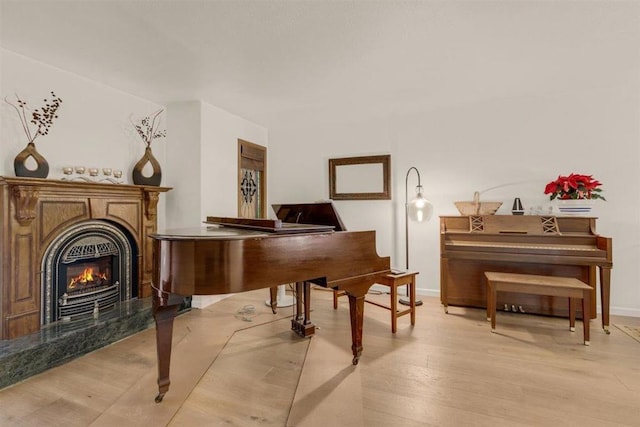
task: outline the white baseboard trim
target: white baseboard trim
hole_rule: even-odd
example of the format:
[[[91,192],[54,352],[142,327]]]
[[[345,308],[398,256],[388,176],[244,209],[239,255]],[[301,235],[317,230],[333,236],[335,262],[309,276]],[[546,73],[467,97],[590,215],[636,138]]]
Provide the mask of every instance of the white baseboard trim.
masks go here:
[[[225,294],[223,295],[194,295],[191,302],[192,308],[202,309],[207,307],[235,294]]]
[[[623,316],[636,317],[640,317],[640,310],[636,309],[632,309],[623,307],[610,307],[610,314],[615,315]],[[598,307],[598,313],[601,313],[601,307]]]
[[[223,295],[194,295],[192,299],[192,308],[203,309],[224,299],[233,295],[234,294],[227,294]],[[640,310],[631,308],[621,307],[610,307],[610,314],[615,315],[634,317],[640,317]],[[436,290],[421,288],[417,288],[416,292],[418,296],[436,297],[440,297],[440,292]],[[370,289],[380,292],[388,292],[389,288],[383,285],[374,285]],[[601,308],[599,305],[596,312],[601,313]],[[403,296],[405,291],[401,290],[398,292]]]

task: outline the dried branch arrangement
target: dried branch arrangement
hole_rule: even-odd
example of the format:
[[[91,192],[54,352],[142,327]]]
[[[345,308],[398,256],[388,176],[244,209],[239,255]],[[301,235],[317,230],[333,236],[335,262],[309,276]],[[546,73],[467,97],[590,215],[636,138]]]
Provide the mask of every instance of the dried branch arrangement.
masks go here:
[[[61,98],[57,97],[55,93],[51,90],[51,100],[44,98],[45,106],[35,110],[31,114],[31,120],[28,119],[28,109],[27,102],[22,99],[16,94],[16,104],[12,103],[6,97],[5,101],[15,109],[18,114],[20,121],[29,143],[33,143],[39,135],[47,135],[53,123],[54,119],[58,118],[57,112],[62,102]],[[31,124],[36,126],[35,132],[32,131]]]
[[[130,120],[137,132],[148,147],[150,147],[153,140],[157,138],[161,138],[166,137],[166,130],[159,131],[158,129],[160,122],[159,116],[165,110],[161,109],[142,119],[139,124],[134,123],[130,118]]]

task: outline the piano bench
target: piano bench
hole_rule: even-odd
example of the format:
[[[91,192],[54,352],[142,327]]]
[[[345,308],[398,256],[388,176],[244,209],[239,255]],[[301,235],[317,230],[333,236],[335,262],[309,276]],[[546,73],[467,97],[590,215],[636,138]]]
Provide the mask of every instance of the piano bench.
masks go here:
[[[487,282],[487,320],[491,320],[491,332],[495,332],[497,301],[497,292],[505,292],[520,293],[549,296],[567,297],[569,301],[570,325],[570,330],[575,331],[575,300],[580,299],[582,304],[584,345],[590,345],[589,323],[590,319],[590,303],[592,287],[576,278],[552,276],[547,276],[494,272],[484,272]]]
[[[391,311],[391,327],[392,333],[396,333],[397,329],[397,318],[405,315],[410,314],[411,325],[415,325],[416,289],[416,281],[415,277],[419,272],[402,272],[397,274],[389,273],[382,277],[377,283],[378,284],[390,287],[390,305],[384,305],[374,301],[369,300],[365,298],[365,302]],[[406,285],[409,287],[409,297],[410,303],[407,309],[403,310],[398,310],[398,287]],[[333,305],[336,310],[338,303],[338,298],[347,294],[343,291],[339,291],[333,290]]]

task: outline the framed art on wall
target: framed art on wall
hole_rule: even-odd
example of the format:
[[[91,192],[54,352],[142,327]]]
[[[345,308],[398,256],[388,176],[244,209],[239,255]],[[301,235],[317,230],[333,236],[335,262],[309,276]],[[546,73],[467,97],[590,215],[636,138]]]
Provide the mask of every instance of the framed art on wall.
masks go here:
[[[334,200],[391,200],[390,171],[390,155],[377,155],[375,156],[367,156],[340,158],[329,159],[329,197]]]

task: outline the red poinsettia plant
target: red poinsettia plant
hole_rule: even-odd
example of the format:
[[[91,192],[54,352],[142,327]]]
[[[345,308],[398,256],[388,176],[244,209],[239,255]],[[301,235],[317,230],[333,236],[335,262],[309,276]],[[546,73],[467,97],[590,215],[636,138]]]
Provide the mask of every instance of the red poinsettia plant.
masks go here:
[[[552,181],[546,185],[544,193],[550,195],[550,200],[559,199],[563,200],[570,199],[598,199],[607,200],[601,195],[602,189],[598,188],[603,184],[589,175],[585,175],[572,173],[567,176],[559,176],[556,180]]]

